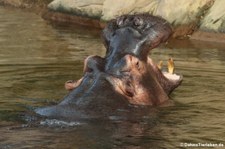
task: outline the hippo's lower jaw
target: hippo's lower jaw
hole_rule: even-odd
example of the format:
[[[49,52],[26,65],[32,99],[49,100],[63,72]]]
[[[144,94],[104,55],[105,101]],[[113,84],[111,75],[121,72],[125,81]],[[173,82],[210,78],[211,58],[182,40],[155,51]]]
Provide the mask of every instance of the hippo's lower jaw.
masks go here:
[[[65,87],[71,90],[80,90],[79,87],[83,84],[87,85],[87,79],[84,79],[90,77],[96,80],[96,78],[101,78],[105,80],[112,86],[112,90],[109,92],[114,92],[124,97],[129,103],[137,105],[158,105],[168,100],[168,96],[175,88],[179,86],[182,81],[182,76],[175,74],[172,72],[162,72],[158,66],[148,57],[146,61],[139,60],[137,57],[127,54],[114,64],[115,65],[106,71],[103,70],[104,67],[103,58],[96,56],[89,56],[85,61],[85,65],[84,72],[86,75],[81,79],[77,81],[67,81]],[[173,61],[169,61],[172,65],[173,65]],[[96,86],[96,84],[93,84],[92,87]],[[173,69],[174,66],[171,66],[171,69]],[[100,86],[97,87],[101,88]]]
[[[103,31],[103,37],[105,46],[107,50],[105,57],[94,56],[90,56],[85,60],[84,69],[84,75],[79,81],[69,81],[65,83],[65,88],[72,91],[64,98],[62,102],[55,106],[51,107],[37,109],[36,112],[41,115],[59,118],[64,117],[74,118],[81,117],[101,117],[111,115],[118,112],[118,109],[130,109],[130,104],[139,105],[159,105],[165,102],[169,99],[168,95],[182,82],[182,77],[173,73],[173,61],[169,59],[169,72],[161,72],[158,66],[154,64],[148,56],[149,51],[161,43],[167,40],[172,32],[172,30],[168,22],[164,19],[145,14],[146,15],[141,14],[139,15],[128,15],[122,16],[110,22]]]
[[[141,61],[137,58],[131,55],[127,55],[115,64],[120,66],[120,70],[115,70],[118,68],[112,68],[112,70],[109,69],[108,72],[110,74],[107,78],[107,80],[113,87],[115,91],[124,96],[125,96],[129,103],[137,105],[157,105],[161,104],[167,100],[168,100],[168,95],[177,87],[181,84],[183,77],[172,72],[165,72],[167,71],[162,72],[159,67],[152,62],[151,58],[147,57],[147,62]],[[173,70],[174,66],[171,66]]]

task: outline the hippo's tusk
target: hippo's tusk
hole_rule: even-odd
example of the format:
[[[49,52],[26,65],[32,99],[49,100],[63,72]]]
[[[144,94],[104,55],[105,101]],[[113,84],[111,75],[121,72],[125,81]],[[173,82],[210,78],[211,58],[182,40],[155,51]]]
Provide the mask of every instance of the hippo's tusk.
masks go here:
[[[159,64],[158,62],[157,67],[161,70],[163,66],[163,61],[159,61]]]
[[[174,62],[172,58],[169,58],[168,63],[168,72],[171,74],[175,73],[174,72]]]

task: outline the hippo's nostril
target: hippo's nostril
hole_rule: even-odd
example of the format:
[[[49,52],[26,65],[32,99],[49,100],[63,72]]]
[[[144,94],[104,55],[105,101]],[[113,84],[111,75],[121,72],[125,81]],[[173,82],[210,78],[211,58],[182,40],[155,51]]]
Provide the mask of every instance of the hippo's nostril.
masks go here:
[[[130,97],[133,97],[134,95],[134,93],[132,91],[128,90],[127,89],[125,94]]]
[[[140,71],[142,67],[142,66],[138,60],[136,63],[136,67],[138,71]]]
[[[136,64],[137,68],[139,68],[139,61],[137,61]]]
[[[135,95],[134,87],[132,85],[130,81],[128,81],[127,83],[126,81],[125,93],[127,96],[132,97]]]

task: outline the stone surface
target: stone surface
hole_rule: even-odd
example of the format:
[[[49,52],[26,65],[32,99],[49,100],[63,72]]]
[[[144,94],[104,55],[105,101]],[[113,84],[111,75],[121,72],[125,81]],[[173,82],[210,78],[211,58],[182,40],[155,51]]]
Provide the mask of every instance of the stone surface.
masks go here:
[[[0,3],[7,5],[10,5],[16,7],[22,7],[27,4],[21,3],[24,1],[20,0],[0,0]]]
[[[201,23],[200,29],[202,30],[209,31],[221,32],[225,33],[225,0],[217,0],[213,3],[215,4],[210,8],[208,12],[205,16]]]
[[[100,17],[102,14],[102,9],[104,0],[54,0],[53,2],[48,5],[48,7],[50,10],[54,10],[54,11],[67,13],[77,15],[83,16],[87,16],[93,18],[100,18]]]
[[[154,11],[155,13],[159,1],[157,0],[122,0],[113,0],[113,3],[112,0],[105,0],[105,1],[103,5],[103,16],[100,18],[103,20],[110,20],[118,16],[125,14],[143,13],[147,13],[154,14]]]
[[[33,10],[35,9],[36,11],[40,11],[40,9],[42,9],[46,8],[49,3],[53,1],[54,0],[0,0],[0,4],[3,5],[7,5],[20,8],[29,8]]]
[[[181,25],[184,24],[188,24],[199,20],[203,14],[205,10],[213,4],[213,0],[161,0],[156,11],[155,15],[157,15],[161,16],[167,20],[175,26]]]
[[[223,33],[213,32],[209,32],[197,31],[193,33],[190,37],[190,39],[199,40],[211,42],[223,43],[224,45],[225,41],[225,34]]]
[[[49,4],[49,9],[54,11],[61,12],[83,16],[87,16],[93,18],[98,18],[102,20],[107,21],[124,14],[145,13],[149,13],[155,15],[163,17],[175,26],[186,25],[195,22],[197,25],[207,9],[213,4],[214,0],[178,0],[180,1],[174,0],[122,0],[124,1],[118,0],[78,0],[55,0]]]

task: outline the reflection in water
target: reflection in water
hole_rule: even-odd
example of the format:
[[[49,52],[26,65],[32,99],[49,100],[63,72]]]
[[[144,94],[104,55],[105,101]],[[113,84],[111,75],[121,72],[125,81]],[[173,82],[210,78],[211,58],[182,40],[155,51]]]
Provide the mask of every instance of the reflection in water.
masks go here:
[[[29,128],[21,117],[21,113],[27,113],[35,107],[53,104],[61,99],[67,93],[64,89],[64,82],[67,80],[80,78],[82,74],[83,61],[85,57],[97,54],[103,56],[105,50],[99,38],[99,31],[78,27],[66,27],[59,25],[50,25],[34,14],[12,9],[0,7],[0,93],[0,148],[86,148],[97,149],[118,148],[133,149],[156,148],[171,148],[178,147],[180,143],[199,143],[224,143],[225,135],[225,122],[224,117],[225,107],[224,94],[225,86],[225,52],[223,48],[213,46],[198,48],[198,42],[188,42],[186,47],[183,42],[175,45],[169,44],[167,48],[153,50],[151,56],[156,60],[162,60],[166,61],[169,57],[174,57],[177,71],[185,76],[183,83],[170,97],[175,101],[175,105],[170,107],[163,107],[151,109],[147,112],[134,115],[127,115],[132,118],[129,120],[111,117],[111,120],[95,120],[77,125],[66,127],[64,121],[61,127],[52,127],[40,125],[35,125]],[[81,122],[69,122],[69,124],[79,124]]]

